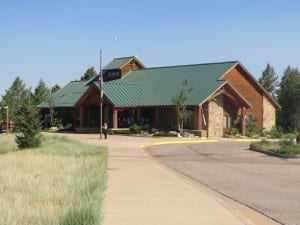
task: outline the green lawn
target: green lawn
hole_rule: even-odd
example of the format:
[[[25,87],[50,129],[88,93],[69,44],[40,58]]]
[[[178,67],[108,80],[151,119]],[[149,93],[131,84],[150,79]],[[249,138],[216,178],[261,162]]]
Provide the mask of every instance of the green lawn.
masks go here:
[[[283,141],[285,140],[278,142],[263,141],[254,143],[251,144],[251,147],[258,148],[264,150],[272,151],[273,152],[283,154],[300,154],[300,145],[298,144],[294,144],[290,141]]]
[[[0,134],[0,141],[0,159],[0,225],[40,225],[44,224],[59,225],[69,225],[84,224],[86,225],[101,224],[103,219],[102,204],[103,193],[106,184],[107,154],[107,149],[94,146],[90,146],[62,137],[44,137],[41,148],[18,151],[12,135]]]

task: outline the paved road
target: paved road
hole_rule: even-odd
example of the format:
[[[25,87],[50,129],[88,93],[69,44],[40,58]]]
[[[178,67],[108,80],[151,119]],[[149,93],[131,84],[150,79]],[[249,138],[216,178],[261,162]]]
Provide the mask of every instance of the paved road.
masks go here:
[[[195,179],[224,194],[257,210],[286,225],[300,225],[300,159],[283,159],[267,156],[266,155],[248,150],[249,143],[227,142],[223,142],[214,143],[206,143],[190,145],[180,145],[154,146],[148,149],[150,153],[163,163],[178,171],[182,172]]]

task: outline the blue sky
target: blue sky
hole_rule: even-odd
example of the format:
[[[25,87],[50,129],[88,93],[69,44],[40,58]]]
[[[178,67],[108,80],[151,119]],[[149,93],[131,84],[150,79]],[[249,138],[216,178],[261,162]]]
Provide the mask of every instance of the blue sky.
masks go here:
[[[299,55],[300,51],[300,26],[299,1],[267,0],[194,0],[186,1],[166,0],[138,1],[66,0],[25,0],[9,0],[0,2],[0,95],[4,94],[17,76],[21,77],[28,87],[34,88],[41,78],[50,86],[57,84],[63,86],[71,80],[79,79],[88,67],[94,66],[99,72],[99,50],[103,48],[103,66],[115,56],[121,57],[135,55],[148,67],[239,60],[256,78],[260,77],[262,71],[268,62],[272,65],[280,77],[287,66],[300,67]],[[113,46],[113,37],[117,37],[117,44]]]

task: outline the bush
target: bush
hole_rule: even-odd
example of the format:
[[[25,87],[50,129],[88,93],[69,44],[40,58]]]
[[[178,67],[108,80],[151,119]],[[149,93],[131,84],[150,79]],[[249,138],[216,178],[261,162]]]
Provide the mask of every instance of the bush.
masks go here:
[[[235,135],[240,134],[239,129],[234,127],[233,126],[230,130],[230,134],[233,135]]]
[[[146,131],[149,133],[151,133],[152,129],[151,124],[143,124],[141,128],[141,130]]]
[[[246,127],[246,136],[251,137],[255,136],[255,135],[259,134],[259,130],[257,126],[257,121],[254,117],[254,119],[248,121]]]
[[[177,134],[168,132],[163,132],[165,131],[161,132],[157,132],[152,136],[159,137],[177,137]]]
[[[127,135],[131,134],[131,131],[129,129],[117,129],[119,130],[114,130],[112,131],[114,135],[115,134],[123,135]]]
[[[275,139],[282,138],[283,134],[282,130],[276,127],[273,127],[270,131],[266,132],[266,136],[267,135],[271,138]]]
[[[129,127],[129,131],[134,134],[140,134],[140,133],[142,129],[142,127],[135,123]]]
[[[283,139],[285,140],[281,140],[279,143],[280,146],[289,146],[294,145],[294,143],[292,139]]]

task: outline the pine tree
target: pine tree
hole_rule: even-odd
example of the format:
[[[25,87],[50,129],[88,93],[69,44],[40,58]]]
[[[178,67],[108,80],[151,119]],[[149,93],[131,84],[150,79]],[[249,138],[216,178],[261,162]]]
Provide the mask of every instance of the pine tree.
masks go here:
[[[82,75],[80,79],[81,81],[85,81],[89,80],[97,75],[97,73],[94,68],[95,67],[91,67],[87,69],[83,76]]]
[[[34,91],[33,96],[34,101],[35,105],[37,105],[46,100],[46,96],[47,96],[48,89],[45,83],[41,78],[37,86]]]
[[[278,83],[278,77],[275,72],[274,68],[268,63],[265,69],[262,73],[261,79],[260,77],[258,81],[261,84],[269,94],[275,98],[276,98],[276,94],[277,88],[279,84]]]
[[[17,120],[18,113],[23,105],[23,104],[25,100],[26,99],[31,97],[31,90],[27,89],[21,78],[18,76],[14,81],[12,85],[7,89],[5,94],[2,98],[2,104],[9,107],[9,119],[13,121]]]
[[[300,77],[300,73],[298,69],[288,66],[285,71],[280,84],[280,88],[278,98],[279,103],[282,107],[280,112],[278,114],[278,124],[286,131],[300,131]]]
[[[21,149],[30,148],[35,148],[40,146],[41,144],[41,133],[40,135],[41,127],[41,122],[39,117],[39,113],[36,107],[31,101],[30,99],[26,99],[26,101],[19,112],[18,129],[18,133],[16,136],[16,144],[17,142],[19,148]]]
[[[60,90],[62,88],[57,84],[55,84],[51,89],[51,93],[53,94]]]

